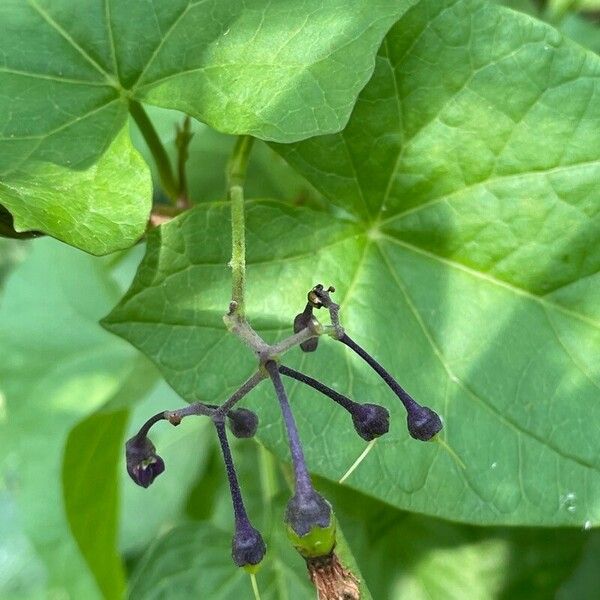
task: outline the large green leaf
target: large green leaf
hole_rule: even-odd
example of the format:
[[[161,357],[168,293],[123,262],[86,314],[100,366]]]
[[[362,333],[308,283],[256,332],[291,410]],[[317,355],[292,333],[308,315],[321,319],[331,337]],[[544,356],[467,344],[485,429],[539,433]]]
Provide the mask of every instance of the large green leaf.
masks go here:
[[[153,0],[74,1],[10,0],[0,7],[3,35],[0,48],[3,58],[0,79],[4,91],[1,102],[0,173],[29,157],[73,167],[94,160],[124,122],[129,99],[133,98],[162,106],[180,109],[228,133],[249,133],[269,139],[289,141],[340,129],[347,119],[357,95],[372,73],[374,54],[385,32],[410,2],[352,0],[323,3],[319,0],[271,3],[261,0],[248,2],[179,0],[166,3]]]
[[[148,175],[133,153],[110,145],[116,133],[125,126],[129,103],[133,99],[183,111],[227,133],[245,133],[284,142],[335,131],[343,128],[358,94],[372,73],[376,51],[387,30],[410,4],[412,0],[358,0],[269,2],[262,0],[241,3],[236,0],[174,0],[167,3],[156,0],[59,0],[6,0],[0,7],[0,21],[3,25],[0,41],[0,171],[4,183],[0,188],[0,202],[12,212],[18,231],[38,229],[92,253],[105,253],[129,246],[142,234],[148,212]],[[90,166],[110,147],[108,156],[97,170]]]
[[[323,341],[317,355],[291,354],[288,360],[358,399],[392,406],[392,429],[347,483],[402,508],[469,522],[592,526],[600,522],[599,442],[595,427],[599,414],[600,363],[599,194],[600,102],[598,58],[563,40],[554,30],[523,15],[473,0],[424,2],[406,14],[386,39],[374,74],[343,133],[278,148],[325,196],[349,212],[352,220],[269,204],[248,205],[249,288],[247,305],[253,322],[269,339],[288,329],[309,288],[319,281],[336,284],[346,330],[384,363],[417,398],[441,412],[447,424],[443,435],[456,457],[439,445],[416,443],[405,433],[403,413],[395,399],[364,364],[331,341]],[[210,204],[170,223],[153,235],[133,286],[105,323],[152,358],[173,387],[188,399],[221,400],[253,369],[253,358],[223,329],[221,316],[228,299],[226,206]],[[290,387],[311,468],[331,479],[339,478],[362,448],[346,415],[295,385]],[[280,454],[285,452],[284,437],[267,382],[250,397],[267,426],[263,439]],[[300,403],[303,396],[319,403],[317,412]]]
[[[558,590],[564,590],[563,598],[582,598],[593,597],[598,584],[597,570],[593,568],[593,553],[600,538],[599,532],[569,529],[477,527],[446,522],[438,519],[403,512],[357,493],[350,494],[338,485],[326,484],[324,492],[336,507],[336,514],[350,542],[354,553],[374,597],[389,600],[487,600],[491,598],[506,600],[544,600],[555,597]],[[576,575],[569,581],[574,570]]]
[[[131,246],[142,236],[145,231],[151,206],[152,190],[149,170],[141,157],[132,146],[125,128],[95,164],[84,170],[76,171],[49,162],[31,161],[0,179],[0,201],[14,216],[14,227],[18,232],[29,231],[42,231],[67,243],[97,255],[105,254]]]

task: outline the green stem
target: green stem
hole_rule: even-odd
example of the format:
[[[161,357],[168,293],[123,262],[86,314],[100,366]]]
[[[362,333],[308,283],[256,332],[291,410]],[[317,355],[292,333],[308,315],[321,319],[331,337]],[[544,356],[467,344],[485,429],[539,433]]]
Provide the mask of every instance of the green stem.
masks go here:
[[[177,184],[175,180],[169,158],[151,121],[140,103],[132,100],[129,104],[129,109],[132,116],[139,128],[152,155],[159,173],[162,188],[172,201],[176,201],[178,195]]]
[[[230,265],[232,269],[232,300],[236,303],[235,312],[238,317],[243,319],[244,313],[245,272],[246,268],[245,257],[245,229],[244,196],[243,188],[248,161],[253,142],[253,138],[249,136],[240,136],[237,141],[228,166],[228,195],[231,205],[232,253]]]

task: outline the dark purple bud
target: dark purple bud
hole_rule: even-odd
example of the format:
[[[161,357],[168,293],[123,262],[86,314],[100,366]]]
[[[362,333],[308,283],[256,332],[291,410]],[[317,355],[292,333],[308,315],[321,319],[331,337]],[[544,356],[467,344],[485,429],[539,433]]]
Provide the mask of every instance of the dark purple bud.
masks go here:
[[[165,466],[164,462],[160,456],[156,454],[155,448],[151,441],[146,437],[141,437],[135,436],[126,442],[126,463],[128,473],[135,483],[145,488],[149,487],[152,482],[165,470]]]
[[[302,493],[298,492],[292,497],[288,503],[285,511],[284,520],[298,536],[303,536],[307,534],[315,527],[326,528],[330,526],[332,518],[332,508],[328,501],[312,489]]]
[[[389,412],[384,407],[373,404],[358,404],[352,410],[352,419],[357,432],[365,441],[370,441],[385,434],[389,431]]]
[[[232,542],[232,558],[236,565],[240,567],[245,567],[258,565],[262,560],[266,552],[266,546],[260,533],[247,521],[243,521],[236,529]]]
[[[253,411],[243,408],[240,408],[229,411],[227,415],[229,420],[229,427],[234,436],[238,438],[250,438],[254,436],[257,430],[259,421],[258,416]]]
[[[442,421],[436,412],[425,406],[421,406],[416,403],[408,409],[407,420],[408,429],[411,436],[416,439],[423,441],[427,441],[434,437],[443,427]]]
[[[293,327],[294,333],[298,333],[308,327],[314,327],[317,323],[313,315],[313,305],[309,302],[306,306],[304,311],[295,316]],[[319,340],[319,337],[314,337],[300,344],[301,350],[305,352],[314,352],[317,348]]]

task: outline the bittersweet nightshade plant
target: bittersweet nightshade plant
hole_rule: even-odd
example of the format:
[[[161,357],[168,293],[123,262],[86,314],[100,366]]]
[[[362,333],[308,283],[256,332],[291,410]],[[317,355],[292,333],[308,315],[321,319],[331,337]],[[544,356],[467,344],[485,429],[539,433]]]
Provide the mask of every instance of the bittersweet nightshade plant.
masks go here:
[[[600,61],[558,34],[567,2],[510,2],[552,20],[553,27],[482,0],[336,0],[221,2],[90,0],[84,12],[75,0],[5,1],[0,5],[0,235],[16,238],[50,236],[93,254],[106,254],[144,241],[146,253],[132,287],[103,324],[152,358],[171,387],[191,404],[154,415],[136,432],[123,436],[129,408],[150,389],[157,374],[128,349],[100,334],[95,321],[117,301],[138,253],[97,262],[47,239],[39,240],[1,302],[0,428],[11,430],[5,490],[19,489],[19,507],[52,589],[56,589],[55,553],[75,574],[64,596],[122,598],[126,586],[116,527],[122,501],[113,480],[118,455],[135,485],[126,487],[124,503],[144,496],[121,536],[127,554],[143,548],[132,528],[152,537],[171,503],[202,519],[219,503],[233,505],[233,562],[252,571],[260,564],[265,586],[280,555],[276,531],[284,531],[305,560],[320,597],[356,597],[358,586],[343,550],[344,500],[355,489],[397,508],[475,524],[595,527],[600,515],[597,434],[598,342]],[[155,595],[162,557],[157,550],[132,587],[132,599]],[[226,202],[218,163],[234,143],[197,121],[240,136],[228,168]],[[206,421],[195,446],[174,427],[190,415]],[[229,486],[213,483],[214,459],[223,454]],[[293,468],[281,467],[290,490],[281,494],[275,456]],[[174,572],[197,562],[179,548]],[[210,558],[216,563],[230,551],[217,540]],[[210,563],[196,579],[207,580],[218,570]],[[325,493],[317,476],[340,483]],[[72,532],[58,552],[60,526]],[[253,146],[253,167],[246,183],[246,165]],[[334,402],[314,400],[309,386]],[[44,410],[35,406],[43,380]],[[147,105],[182,109],[176,115]],[[38,503],[40,486],[52,501]],[[285,522],[268,526],[279,512]],[[227,264],[234,274],[229,293]]]

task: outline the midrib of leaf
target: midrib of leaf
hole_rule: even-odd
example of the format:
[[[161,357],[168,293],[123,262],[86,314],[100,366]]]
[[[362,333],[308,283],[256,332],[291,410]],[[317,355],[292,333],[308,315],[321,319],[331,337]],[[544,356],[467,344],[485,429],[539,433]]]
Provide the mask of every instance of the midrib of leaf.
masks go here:
[[[165,33],[152,53],[149,59],[139,75],[134,82],[131,87],[132,92],[137,89],[145,74],[158,55],[168,37],[172,34],[173,31],[190,10],[196,6],[205,2],[207,0],[199,0],[199,2],[193,3],[189,0],[187,4],[182,11],[173,21]]]
[[[472,276],[483,280],[493,285],[504,288],[510,292],[529,299],[540,304],[544,307],[551,310],[555,310],[573,318],[577,319],[596,329],[600,330],[600,322],[588,316],[556,303],[542,296],[537,295],[480,271],[471,268],[463,264],[435,254],[424,249],[416,246],[389,234],[380,233],[381,236],[402,247],[408,250],[421,255],[450,267],[464,272]]]
[[[85,50],[77,41],[72,38],[67,31],[44,10],[38,5],[36,0],[28,0],[31,7],[64,39],[92,66],[101,74],[105,77],[109,84],[114,87],[115,82],[114,78],[97,63]]]
[[[398,213],[378,222],[378,226],[384,226],[406,216],[417,213],[433,205],[456,198],[460,199],[461,196],[479,188],[484,188],[503,181],[515,181],[524,180],[533,177],[546,176],[550,176],[554,174],[568,172],[600,166],[600,160],[595,160],[575,164],[558,166],[550,169],[544,169],[533,171],[503,175],[499,175],[468,185],[448,194],[437,197]],[[571,207],[576,208],[576,206],[566,203]],[[385,200],[381,205],[385,207]],[[557,197],[561,202],[561,198]]]
[[[110,52],[114,70],[117,80],[121,80],[120,79],[118,64],[116,53],[116,50],[112,25],[112,19],[110,5],[110,0],[104,0],[105,14],[106,21],[107,25],[107,29],[109,41]]]
[[[523,435],[531,438],[564,458],[572,461],[582,466],[600,472],[600,467],[581,458],[564,452],[533,432],[526,429],[500,411],[490,402],[472,390],[469,385],[456,375],[447,363],[443,355],[403,284],[392,267],[389,258],[379,244],[376,245],[389,272],[400,291],[432,350],[451,381],[463,389],[469,397],[483,406],[493,414],[495,418],[514,431],[518,436]]]
[[[116,98],[108,102],[103,103],[87,112],[72,119],[64,123],[52,130],[37,135],[23,136],[18,137],[19,140],[39,140],[43,141],[45,138],[55,134],[73,125],[78,122],[83,120],[94,114],[103,110],[114,103],[122,101],[118,98]],[[14,138],[2,138],[5,139],[17,139],[16,137]],[[33,152],[38,148],[36,147]]]
[[[4,67],[0,67],[0,72],[38,79],[53,81],[60,83],[74,84],[78,85],[102,87],[113,87],[111,84],[99,81],[71,79],[71,78],[62,77],[40,73],[36,73]],[[12,139],[10,138],[1,138],[4,139]]]

